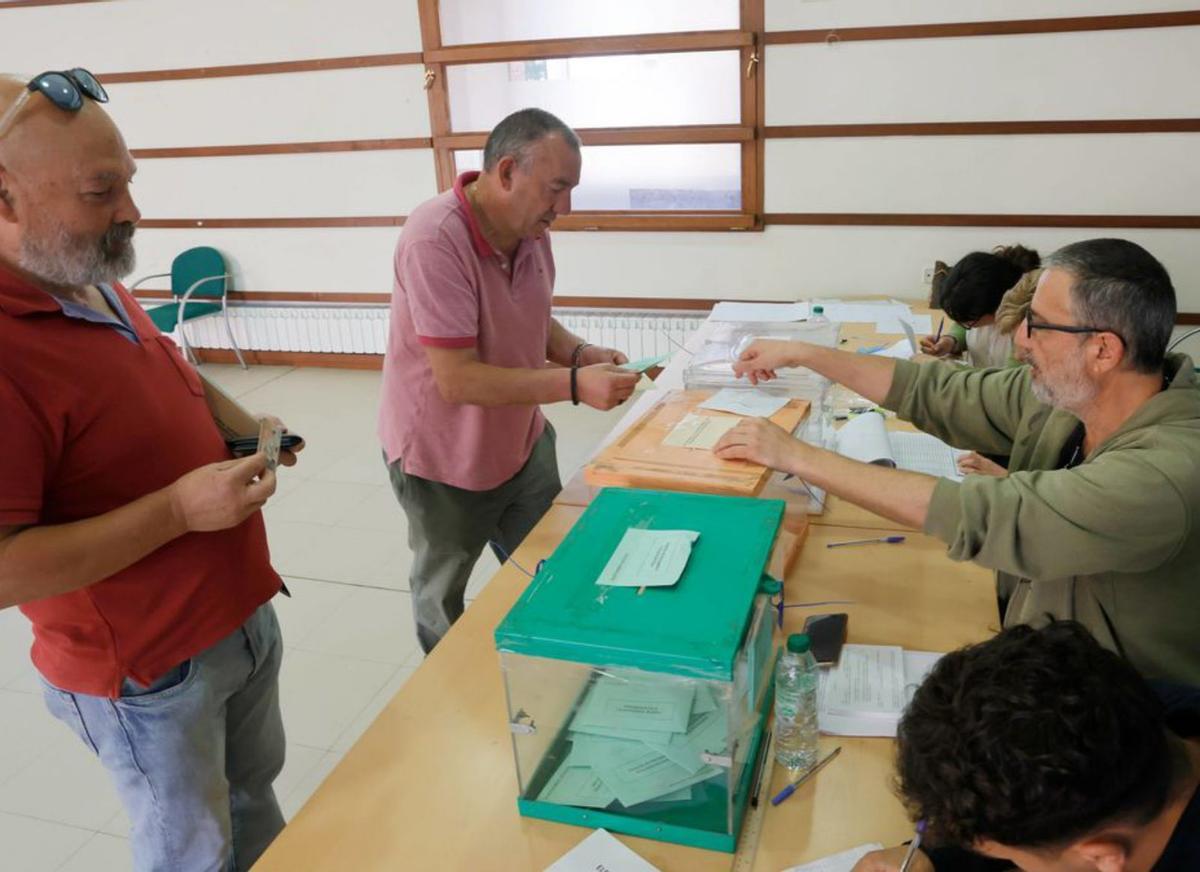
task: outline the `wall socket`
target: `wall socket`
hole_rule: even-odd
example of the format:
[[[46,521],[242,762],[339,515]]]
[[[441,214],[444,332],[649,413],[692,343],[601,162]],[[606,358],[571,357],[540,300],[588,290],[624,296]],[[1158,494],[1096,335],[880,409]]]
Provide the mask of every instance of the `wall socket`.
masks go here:
[[[932,286],[934,271],[934,267],[926,267],[922,273],[922,284],[928,287]]]

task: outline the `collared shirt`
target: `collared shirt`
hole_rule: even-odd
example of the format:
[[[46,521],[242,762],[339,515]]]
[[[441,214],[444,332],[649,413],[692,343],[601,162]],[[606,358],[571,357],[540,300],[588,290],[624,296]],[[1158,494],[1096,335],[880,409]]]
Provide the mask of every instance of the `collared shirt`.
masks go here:
[[[116,320],[81,303],[52,297],[59,305],[65,316],[104,325],[110,327],[135,344],[139,343],[137,335],[119,295],[112,286],[99,283],[96,287],[115,314]]]
[[[452,189],[416,208],[406,221],[395,252],[390,331],[384,366],[379,433],[389,463],[401,459],[405,473],[472,491],[492,490],[520,471],[545,426],[541,410],[535,405],[488,406],[447,403],[436,385],[426,348],[475,349],[482,363],[509,368],[543,368],[546,364],[555,271],[548,234],[521,241],[511,261],[487,242],[467,201],[465,188],[479,173],[464,173]]]
[[[72,315],[60,301],[0,269],[0,526],[61,525],[102,515],[168,486],[198,466],[231,458],[208,409],[199,375],[121,286],[111,288],[110,304],[128,323],[119,328],[111,318]],[[281,581],[270,565],[262,516],[258,512],[233,529],[180,536],[124,570],[79,590],[26,603],[20,607],[34,626],[33,664],[52,685],[74,692],[116,697],[126,676],[144,685],[228,635],[279,590]]]

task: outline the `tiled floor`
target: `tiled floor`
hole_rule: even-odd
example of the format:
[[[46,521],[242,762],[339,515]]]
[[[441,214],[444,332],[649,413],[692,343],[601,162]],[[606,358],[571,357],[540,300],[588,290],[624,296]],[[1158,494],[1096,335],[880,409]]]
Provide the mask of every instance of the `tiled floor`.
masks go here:
[[[209,366],[203,371],[253,411],[277,414],[309,443],[296,468],[281,470],[279,490],[265,508],[272,558],[294,595],[275,599],[286,645],[281,684],[283,713],[288,740],[287,763],[276,785],[286,815],[291,818],[422,661],[411,620],[407,575],[409,560],[404,519],[390,491],[374,432],[379,373],[339,370]],[[130,868],[126,818],[99,762],[44,709],[28,655],[30,633],[23,615],[11,608],[0,616],[0,868],[34,872],[114,872]],[[620,416],[559,404],[546,410],[558,430],[559,460],[564,478],[576,468]],[[486,550],[467,589],[470,601],[496,570],[496,560]]]

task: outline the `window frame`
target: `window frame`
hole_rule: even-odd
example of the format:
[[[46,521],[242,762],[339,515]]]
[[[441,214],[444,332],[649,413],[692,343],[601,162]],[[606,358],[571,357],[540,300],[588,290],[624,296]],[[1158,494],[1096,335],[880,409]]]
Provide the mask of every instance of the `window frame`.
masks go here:
[[[740,210],[660,210],[580,210],[556,220],[555,230],[632,231],[761,231],[763,227],[763,132],[764,80],[761,47],[765,41],[763,0],[739,0],[739,30],[727,30],[562,38],[442,46],[438,0],[418,0],[429,110],[438,189],[443,192],[453,186],[456,175],[455,150],[482,149],[488,131],[456,132],[451,130],[449,97],[445,67],[462,64],[506,62],[591,56],[730,50],[739,51],[741,68],[740,93],[740,124],[583,128],[576,130],[585,146],[665,144],[732,143],[740,145],[742,201]]]

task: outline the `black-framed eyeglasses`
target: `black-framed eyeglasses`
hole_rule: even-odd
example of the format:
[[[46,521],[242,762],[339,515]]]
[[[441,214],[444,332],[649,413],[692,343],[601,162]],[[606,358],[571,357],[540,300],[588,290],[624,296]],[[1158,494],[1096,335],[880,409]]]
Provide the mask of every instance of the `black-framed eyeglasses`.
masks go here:
[[[28,82],[25,89],[13,104],[0,118],[0,136],[4,135],[30,96],[35,93],[41,93],[56,106],[65,111],[76,112],[82,108],[85,97],[101,103],[108,102],[108,94],[93,74],[81,67],[63,71],[45,71]]]
[[[1105,327],[1101,327],[1055,324],[1036,320],[1031,308],[1026,310],[1024,321],[1027,339],[1032,339],[1034,330],[1045,330],[1073,334],[1114,333],[1125,345],[1125,339],[1118,331]]]

